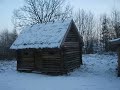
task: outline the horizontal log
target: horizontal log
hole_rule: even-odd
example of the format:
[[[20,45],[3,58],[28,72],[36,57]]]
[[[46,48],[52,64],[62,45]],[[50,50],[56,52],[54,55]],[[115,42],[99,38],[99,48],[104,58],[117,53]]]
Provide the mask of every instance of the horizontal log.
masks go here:
[[[34,60],[33,56],[32,58],[28,57],[29,58],[21,58],[21,61],[34,61]]]
[[[22,71],[23,70],[28,71],[33,69],[34,68],[28,67],[20,68],[19,66],[18,70]]]
[[[70,58],[64,58],[64,61],[71,61],[80,60],[80,58],[79,57],[75,58],[77,57],[74,58],[74,57]]]
[[[73,68],[77,66],[80,66],[80,64],[75,64],[73,65],[66,65],[65,68]]]
[[[72,33],[69,33],[67,37],[72,36],[76,36],[77,37],[75,33],[74,32],[70,32]]]
[[[80,57],[80,54],[76,53],[78,54],[74,54],[73,53],[69,54],[64,54],[64,57],[67,58],[71,58]]]
[[[65,66],[69,67],[73,67],[77,65],[80,65],[80,62],[76,62],[72,63],[65,63]]]
[[[33,55],[36,57],[41,57],[43,55],[39,53],[38,55],[38,53]]]
[[[66,63],[69,62],[73,62],[80,61],[80,58],[74,59],[75,58],[71,59],[64,59],[65,64]]]
[[[45,57],[47,58],[42,58],[42,60],[44,60],[48,61],[46,60],[50,61],[51,60],[52,61],[61,60],[61,58],[56,58],[52,57],[54,58],[49,58]]]
[[[43,66],[61,66],[61,63],[42,63]]]
[[[40,64],[41,66],[42,62],[43,61],[35,61],[35,65],[39,65]]]
[[[63,47],[79,47],[81,45],[77,44],[64,44]]]
[[[79,47],[77,48],[78,47],[74,48],[71,48],[67,47],[69,48],[64,48],[64,51],[69,51],[73,50],[80,51]]]
[[[48,55],[50,56],[43,55],[42,58],[60,58],[60,56],[52,56]]]
[[[34,68],[34,66],[26,65],[17,65],[21,68]]]
[[[23,65],[29,65],[27,66],[31,65],[34,65],[34,62],[21,62],[18,64]]]
[[[71,52],[64,52],[64,55],[80,55],[80,52],[78,51],[75,51]]]
[[[64,45],[79,45],[79,42],[64,42]]]
[[[42,69],[42,65],[36,65],[35,68],[37,68]]]
[[[21,58],[31,58],[35,56],[32,55],[21,55]]]
[[[65,54],[67,54],[78,53],[79,55],[79,51],[72,51],[70,52],[65,52]]]
[[[35,56],[34,61],[41,61],[44,60],[40,57],[36,57]]]
[[[74,67],[69,67],[68,70],[69,71],[73,70],[80,67],[81,66],[77,65]]]
[[[42,65],[50,65],[53,66],[51,65],[56,66],[58,65],[58,66],[62,64],[60,63],[53,63],[43,62]]]
[[[73,58],[71,59],[75,58],[79,58],[80,56],[80,54],[65,54],[64,57],[66,59],[68,59]]]
[[[74,41],[72,40],[76,40],[77,43],[78,39],[75,37],[73,36],[71,37],[66,38],[65,42],[70,41],[68,40]]]
[[[42,53],[45,53],[49,51],[52,52],[50,51],[55,52],[59,52],[59,48],[45,48],[41,49]]]
[[[47,72],[60,72],[61,70],[59,67],[58,69],[56,68],[52,69],[54,68],[43,68],[42,71]]]
[[[65,53],[70,52],[76,52],[80,53],[80,51],[78,50],[68,50],[64,51]]]
[[[51,59],[53,60],[46,59],[48,60],[43,59],[45,60],[42,60],[42,62],[55,63],[53,62],[58,63],[62,62],[61,61],[60,59],[57,60],[53,59],[55,60]]]
[[[48,69],[60,69],[62,67],[60,66],[48,65],[44,65],[41,67]]]
[[[76,60],[72,59],[74,60],[66,60],[64,61],[65,65],[67,63],[71,63],[74,62],[72,63],[80,62],[80,59],[74,59]]]
[[[79,49],[81,47],[67,47],[63,48],[63,50],[72,49]]]

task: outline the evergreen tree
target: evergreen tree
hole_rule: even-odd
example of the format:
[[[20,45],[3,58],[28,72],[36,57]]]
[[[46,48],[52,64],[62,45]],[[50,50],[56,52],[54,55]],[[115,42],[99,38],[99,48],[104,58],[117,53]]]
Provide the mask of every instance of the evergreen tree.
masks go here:
[[[101,39],[103,40],[101,40],[103,44],[103,47],[104,51],[108,52],[109,50],[109,42],[108,42],[110,37],[109,34],[109,21],[106,15],[103,15],[102,18],[102,31],[101,35],[102,33],[102,38]]]

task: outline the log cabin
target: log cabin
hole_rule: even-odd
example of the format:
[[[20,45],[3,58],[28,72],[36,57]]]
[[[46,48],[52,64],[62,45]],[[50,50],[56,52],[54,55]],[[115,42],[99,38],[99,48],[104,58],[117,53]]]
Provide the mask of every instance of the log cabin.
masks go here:
[[[120,77],[120,38],[118,38],[116,39],[110,40],[111,45],[113,45],[117,46],[117,50],[118,58],[118,69],[117,67],[118,73],[118,77]]]
[[[18,71],[35,71],[47,74],[57,75],[60,74],[66,74],[71,71],[75,69],[75,68],[79,68],[82,63],[82,50],[83,42],[82,38],[79,33],[75,24],[73,20],[68,20],[64,21],[61,21],[51,22],[40,24],[36,24],[32,26],[28,26],[22,30],[22,31],[14,42],[10,48],[16,50],[17,68]]]

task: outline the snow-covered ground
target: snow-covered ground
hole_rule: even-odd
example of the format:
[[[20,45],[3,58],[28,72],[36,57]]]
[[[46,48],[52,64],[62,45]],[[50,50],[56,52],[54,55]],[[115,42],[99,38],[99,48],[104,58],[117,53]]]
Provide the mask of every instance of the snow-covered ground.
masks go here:
[[[117,77],[117,70],[116,72],[117,64],[117,55],[101,54],[91,54],[87,55],[83,55],[83,61],[84,65],[72,72],[67,75],[59,76],[51,76],[39,74],[33,73],[21,73],[16,71],[16,62],[14,61],[0,61],[0,90],[120,90],[120,78]]]

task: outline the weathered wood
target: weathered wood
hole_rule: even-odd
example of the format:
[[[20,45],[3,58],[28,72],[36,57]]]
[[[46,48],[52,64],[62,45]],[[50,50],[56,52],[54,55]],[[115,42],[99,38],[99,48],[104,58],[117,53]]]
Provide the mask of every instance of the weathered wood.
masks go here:
[[[69,52],[64,53],[66,54],[72,54],[79,53],[79,51],[73,51]]]
[[[82,50],[81,52],[82,48],[82,45],[80,45],[82,41],[74,24],[72,23],[71,23],[65,35],[65,37],[64,37],[60,46],[60,48],[51,48],[35,49],[24,49],[19,51],[21,51],[20,54],[19,53],[17,57],[18,57],[17,61],[18,65],[16,66],[18,66],[18,70],[30,70],[39,71],[45,73],[63,74],[68,72],[76,68],[80,67],[80,66],[82,59]]]
[[[65,71],[69,72],[70,71],[76,68],[80,67],[81,62],[81,58],[80,54],[83,54],[81,52],[83,51],[79,51],[82,49],[79,49],[83,47],[81,46],[78,38],[75,32],[72,31],[74,30],[71,30],[68,35],[65,41],[63,46],[64,48],[63,47],[64,55],[64,65]]]
[[[21,54],[20,50],[16,50],[16,54],[17,64],[17,70],[18,70],[20,66]]]
[[[28,61],[28,62],[32,61],[33,63],[34,59],[35,58],[26,57],[28,58],[24,57],[26,58],[22,58],[21,61]]]
[[[68,45],[69,46],[74,45],[78,46],[80,44],[77,42],[65,42],[64,45]]]
[[[119,46],[117,51],[118,53],[118,77],[120,77],[120,47]]]

